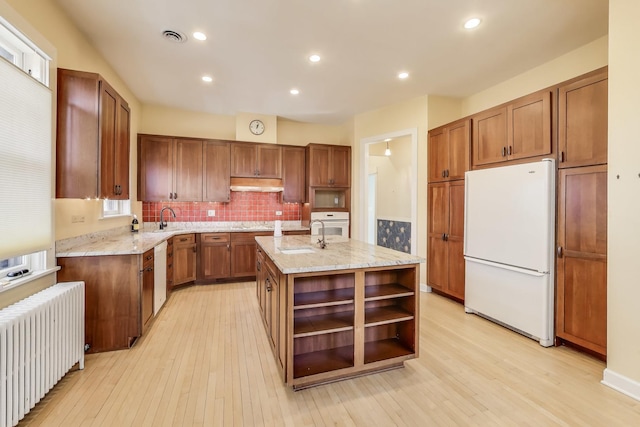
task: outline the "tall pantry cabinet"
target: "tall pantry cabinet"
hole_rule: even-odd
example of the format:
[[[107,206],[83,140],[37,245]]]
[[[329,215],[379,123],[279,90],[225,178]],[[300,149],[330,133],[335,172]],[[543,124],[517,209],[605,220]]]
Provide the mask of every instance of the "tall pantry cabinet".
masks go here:
[[[464,301],[465,281],[465,271],[463,251],[464,211],[464,173],[470,168],[470,157],[471,123],[468,118],[429,131],[428,140],[428,190],[427,200],[428,204],[427,227],[427,284],[436,291],[460,301]]]
[[[556,335],[560,342],[566,342],[578,345],[602,357],[606,357],[607,301],[607,170],[608,97],[607,70],[601,70],[561,86],[559,90],[558,142],[559,152],[558,169],[557,291],[556,296]]]

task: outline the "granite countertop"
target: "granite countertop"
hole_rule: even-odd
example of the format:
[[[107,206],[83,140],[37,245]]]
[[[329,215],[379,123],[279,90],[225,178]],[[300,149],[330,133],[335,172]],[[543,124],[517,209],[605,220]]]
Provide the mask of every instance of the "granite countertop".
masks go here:
[[[166,230],[160,231],[157,223],[148,223],[137,233],[131,233],[128,226],[122,228],[56,241],[56,257],[70,257],[142,254],[148,250],[176,235],[194,233],[229,232],[269,232],[273,233],[274,227],[273,222],[229,223],[170,223]],[[309,227],[304,227],[295,221],[282,223],[282,231],[309,231]]]
[[[424,258],[351,239],[337,236],[326,236],[326,249],[320,249],[317,243],[318,236],[288,236],[278,237],[264,236],[255,238],[258,244],[269,258],[271,258],[280,271],[286,274],[327,271],[412,264],[425,262]],[[311,248],[313,253],[302,253],[286,254],[287,249],[293,250]]]

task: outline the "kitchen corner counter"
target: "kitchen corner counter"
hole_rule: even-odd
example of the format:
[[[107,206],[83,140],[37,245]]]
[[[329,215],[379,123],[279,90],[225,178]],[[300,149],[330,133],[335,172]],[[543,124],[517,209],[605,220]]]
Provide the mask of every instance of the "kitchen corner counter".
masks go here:
[[[73,257],[120,255],[130,255],[141,254],[176,235],[195,233],[240,232],[252,233],[273,232],[273,225],[261,223],[256,224],[234,223],[183,223],[176,225],[169,223],[168,229],[161,231],[151,225],[147,225],[137,233],[131,233],[128,227],[61,240],[56,242],[56,258]],[[283,232],[308,231],[309,227],[303,227],[298,224],[284,224],[282,228]]]
[[[280,237],[265,236],[256,237],[256,241],[283,274],[288,274],[329,271],[416,264],[426,261],[420,257],[351,239],[337,236],[326,236],[326,249],[320,249],[317,243],[318,236],[286,236]],[[302,253],[286,254],[281,251],[311,248],[313,253]]]

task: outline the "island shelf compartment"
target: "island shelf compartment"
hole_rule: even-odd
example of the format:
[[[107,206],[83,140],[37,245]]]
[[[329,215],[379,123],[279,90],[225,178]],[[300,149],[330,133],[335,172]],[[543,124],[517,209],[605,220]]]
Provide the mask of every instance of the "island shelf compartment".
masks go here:
[[[347,305],[331,306],[320,307],[298,310],[294,311],[294,339],[303,337],[336,332],[353,330],[354,326],[354,305],[352,303]]]
[[[354,336],[353,329],[350,330],[332,333],[326,333],[318,335],[307,336],[294,339],[293,374],[294,379],[305,377],[346,368],[350,368],[354,366]]]
[[[364,364],[367,364],[401,357],[405,358],[416,354],[415,342],[415,321],[408,321],[384,324],[365,328]]]

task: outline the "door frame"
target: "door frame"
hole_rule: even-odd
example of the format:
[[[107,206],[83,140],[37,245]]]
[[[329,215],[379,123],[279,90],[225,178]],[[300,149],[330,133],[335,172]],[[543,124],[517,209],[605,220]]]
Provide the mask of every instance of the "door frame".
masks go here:
[[[367,236],[368,208],[368,200],[369,188],[368,184],[369,168],[368,163],[369,153],[369,149],[372,144],[382,142],[388,138],[392,139],[407,136],[411,136],[410,190],[411,198],[411,254],[416,256],[418,247],[417,232],[417,201],[418,175],[417,171],[418,167],[418,129],[415,127],[360,139],[360,163],[361,167],[360,186],[360,215],[359,228],[360,236]]]

